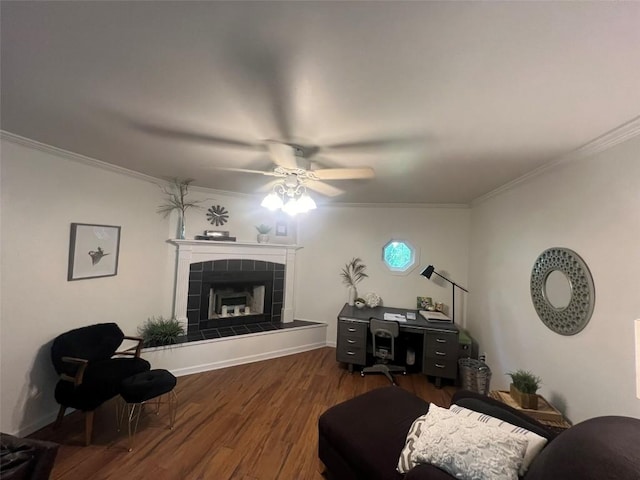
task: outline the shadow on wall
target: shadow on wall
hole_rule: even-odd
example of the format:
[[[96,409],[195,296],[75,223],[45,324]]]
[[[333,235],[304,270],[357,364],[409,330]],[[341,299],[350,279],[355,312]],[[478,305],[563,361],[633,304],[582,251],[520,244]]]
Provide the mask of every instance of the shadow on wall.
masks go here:
[[[51,422],[55,418],[56,412],[55,406],[54,391],[58,376],[51,361],[50,352],[53,339],[38,349],[29,373],[29,378],[25,380],[12,416],[13,421],[19,430],[20,435],[29,434]]]

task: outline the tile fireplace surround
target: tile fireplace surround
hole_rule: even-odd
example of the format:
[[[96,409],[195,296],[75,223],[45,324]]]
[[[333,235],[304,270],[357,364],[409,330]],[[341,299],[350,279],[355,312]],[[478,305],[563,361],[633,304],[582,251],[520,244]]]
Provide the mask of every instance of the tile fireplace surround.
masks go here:
[[[296,245],[283,245],[197,240],[168,240],[177,247],[177,263],[174,304],[174,315],[190,333],[199,330],[199,319],[194,316],[193,307],[189,312],[189,290],[190,276],[195,269],[196,275],[202,271],[202,265],[219,265],[227,263],[232,271],[236,269],[231,265],[242,265],[244,271],[252,261],[264,262],[268,265],[273,265],[278,272],[278,276],[284,273],[284,288],[281,312],[272,312],[274,321],[279,319],[283,323],[289,323],[293,321],[294,307],[294,280],[296,251],[300,248]]]

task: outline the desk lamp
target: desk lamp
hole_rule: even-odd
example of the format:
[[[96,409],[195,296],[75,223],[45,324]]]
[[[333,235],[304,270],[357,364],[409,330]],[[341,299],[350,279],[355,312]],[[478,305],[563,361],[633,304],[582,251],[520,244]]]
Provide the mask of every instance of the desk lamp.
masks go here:
[[[452,284],[452,315],[451,313],[452,322],[455,323],[455,288],[457,287],[464,291],[468,293],[467,289],[436,272],[433,265],[430,265],[424,269],[420,274],[429,280],[434,273],[446,281]]]

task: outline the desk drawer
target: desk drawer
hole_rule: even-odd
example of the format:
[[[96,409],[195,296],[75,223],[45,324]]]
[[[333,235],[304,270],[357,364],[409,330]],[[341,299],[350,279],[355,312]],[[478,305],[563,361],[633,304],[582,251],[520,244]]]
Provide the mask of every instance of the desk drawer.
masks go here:
[[[436,377],[451,378],[455,379],[457,376],[457,358],[425,358],[423,361],[423,374],[434,376]]]
[[[336,361],[351,364],[362,365],[366,365],[366,346],[362,347],[353,346],[345,343],[339,343],[336,350]]]
[[[427,356],[435,358],[443,357],[453,359],[457,359],[458,357],[459,345],[457,332],[446,333],[436,332],[430,332],[425,335],[425,352]]]
[[[343,336],[356,337],[366,339],[368,328],[368,323],[359,322],[339,321],[338,324],[338,337]]]

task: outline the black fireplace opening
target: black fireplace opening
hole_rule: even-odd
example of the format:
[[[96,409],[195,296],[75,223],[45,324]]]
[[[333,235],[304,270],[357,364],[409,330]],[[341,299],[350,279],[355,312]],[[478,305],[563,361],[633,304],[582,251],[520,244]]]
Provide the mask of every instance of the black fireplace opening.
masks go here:
[[[232,259],[196,263],[191,265],[190,273],[187,314],[188,322],[188,333],[223,327],[230,327],[268,322],[281,322],[284,293],[284,277],[285,269],[283,264],[253,260],[236,260]]]

